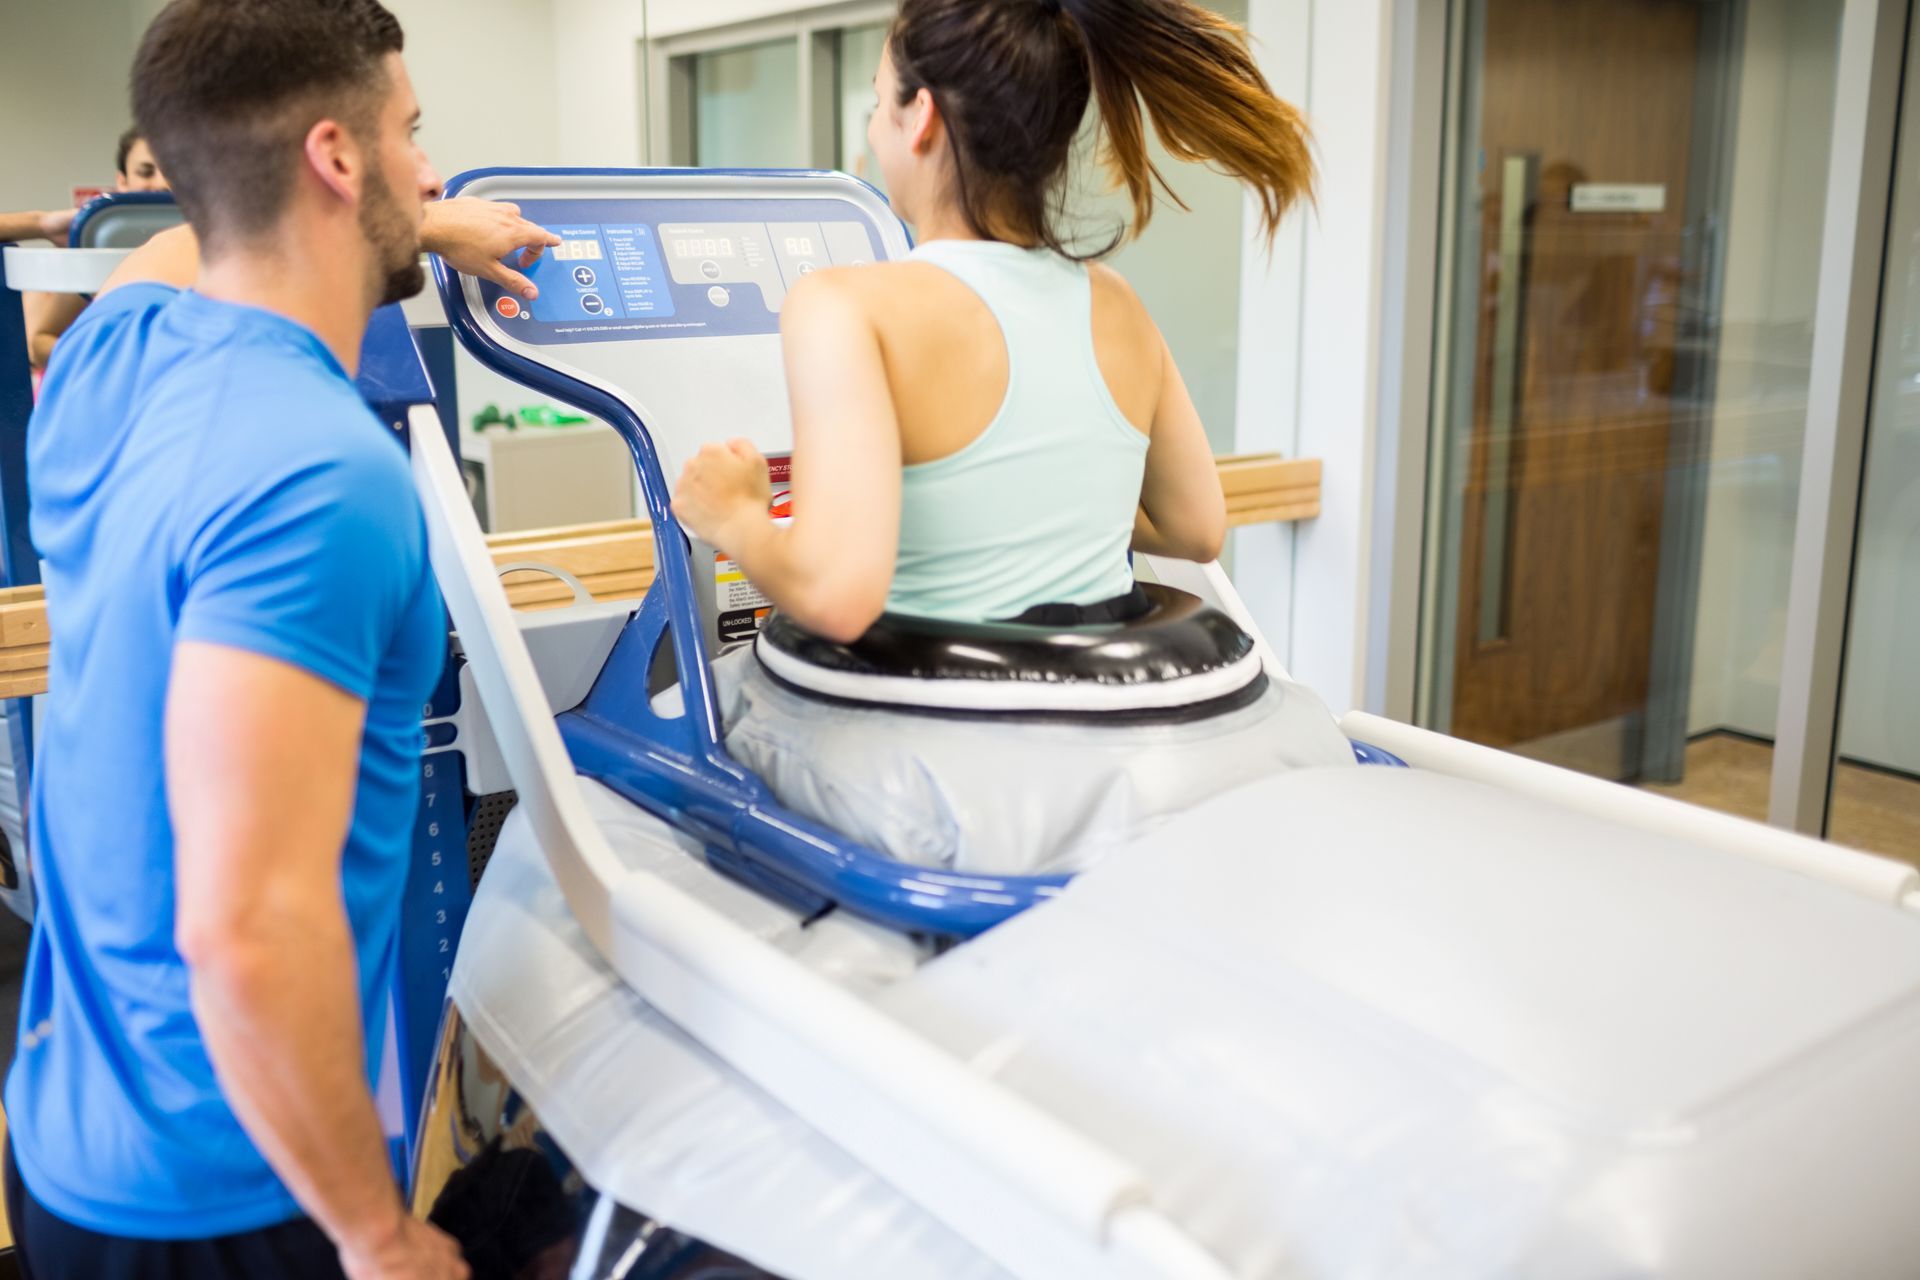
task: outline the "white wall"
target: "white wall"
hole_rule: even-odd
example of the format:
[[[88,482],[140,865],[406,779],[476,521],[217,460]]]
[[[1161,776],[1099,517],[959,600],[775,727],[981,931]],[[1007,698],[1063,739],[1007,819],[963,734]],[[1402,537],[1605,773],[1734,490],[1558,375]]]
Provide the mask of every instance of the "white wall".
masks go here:
[[[1810,365],[1818,260],[1834,90],[1839,5],[1836,0],[1750,0],[1740,64],[1713,421],[1689,725],[1691,733],[1726,727],[1765,738],[1774,733]]]
[[[562,62],[556,58],[556,21],[551,0],[383,0],[400,20],[406,33],[406,62],[422,109],[421,144],[444,179],[464,170],[494,165],[549,165],[558,163],[559,111],[556,89]],[[462,420],[468,422],[483,405],[493,402],[510,411],[543,398],[481,367],[461,348],[456,348],[457,401]]]
[[[558,75],[554,8],[550,0],[383,0],[406,28],[406,62],[423,109],[421,142],[444,177],[487,164],[554,164],[560,117],[555,88]]]
[[[129,122],[127,79],[135,42],[137,16],[126,0],[9,0],[0,33],[0,121],[5,121],[5,141],[0,153],[0,208],[11,210],[65,207],[74,185],[112,186],[116,140]]]
[[[1238,363],[1234,448],[1238,452],[1276,452],[1299,457],[1302,286],[1307,226],[1318,215],[1304,208],[1291,215],[1270,248],[1259,235],[1253,200],[1246,196],[1242,206]],[[1291,663],[1296,527],[1291,524],[1267,524],[1237,530],[1231,540],[1234,583],[1283,661]],[[1271,85],[1281,97],[1305,108],[1308,104],[1311,52],[1305,33],[1310,29],[1313,0],[1251,0],[1247,22],[1253,51]]]
[[[1339,712],[1362,704],[1378,410],[1387,172],[1392,0],[1272,0],[1263,8],[1271,26],[1256,21],[1256,30],[1270,49],[1303,48],[1306,52],[1304,104],[1315,132],[1321,169],[1317,209],[1306,217],[1296,324],[1277,326],[1273,337],[1297,336],[1295,455],[1324,461],[1322,515],[1299,526],[1294,536],[1288,657],[1293,675],[1320,693]],[[1246,358],[1260,359],[1258,344],[1270,341],[1266,327],[1252,327],[1241,336]]]
[[[637,164],[644,159],[642,122],[648,101],[641,82],[641,42],[646,36],[645,18],[651,6],[630,0],[552,0],[555,66],[564,62],[567,74],[554,78],[557,117],[567,123],[556,139],[555,161],[567,165],[604,165]]]
[[[554,46],[562,68],[556,84],[560,119],[568,122],[558,144],[561,164],[636,164],[647,158],[644,124],[648,107],[642,42],[774,17],[820,6],[796,4],[789,0],[551,0],[554,16]],[[667,157],[659,156],[652,161],[664,164]]]
[[[0,43],[0,118],[8,122],[4,161],[0,166],[0,208],[26,208],[53,205],[75,184],[111,184],[114,144],[129,121],[127,78],[139,36],[166,0],[27,0],[7,5],[5,37]],[[407,62],[425,109],[422,140],[444,174],[489,162],[554,163],[560,106],[556,100],[555,17],[550,0],[387,0],[408,31]]]

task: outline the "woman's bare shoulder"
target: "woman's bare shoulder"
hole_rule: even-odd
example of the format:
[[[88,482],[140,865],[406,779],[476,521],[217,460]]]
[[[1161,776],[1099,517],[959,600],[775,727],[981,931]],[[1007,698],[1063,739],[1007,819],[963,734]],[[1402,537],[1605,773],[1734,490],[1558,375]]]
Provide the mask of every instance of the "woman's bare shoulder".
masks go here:
[[[1144,303],[1131,285],[1120,272],[1103,262],[1089,263],[1089,275],[1096,312],[1105,312],[1108,319],[1146,334],[1157,333],[1157,329]]]
[[[893,341],[944,340],[951,338],[954,324],[988,315],[975,294],[956,277],[938,267],[924,262],[903,261],[848,267],[836,267],[811,273],[790,291],[788,305],[804,312],[828,306],[857,310]],[[825,301],[830,294],[838,303]]]
[[[1143,302],[1121,274],[1105,264],[1095,263],[1089,269],[1092,298],[1092,327],[1096,356],[1110,392],[1128,420],[1144,433],[1150,433],[1163,388],[1164,355],[1161,337]]]
[[[894,261],[854,266],[838,266],[814,272],[798,283],[796,289],[822,286],[848,295],[881,303],[895,298],[908,297],[931,282],[949,278],[948,274],[929,263],[912,261]]]

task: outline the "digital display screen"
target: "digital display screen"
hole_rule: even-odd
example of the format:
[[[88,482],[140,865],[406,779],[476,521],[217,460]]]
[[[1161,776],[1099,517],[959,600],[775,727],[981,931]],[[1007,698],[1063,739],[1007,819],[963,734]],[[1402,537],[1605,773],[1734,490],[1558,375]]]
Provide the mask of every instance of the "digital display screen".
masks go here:
[[[713,259],[730,258],[736,255],[735,241],[729,237],[679,239],[672,241],[672,253],[675,258],[694,258]]]
[[[480,285],[489,322],[513,339],[537,346],[777,334],[783,298],[805,275],[834,266],[856,266],[886,257],[865,211],[845,201],[816,198],[761,199],[577,198],[520,201],[523,215],[549,230],[560,241],[527,267],[519,266],[517,252],[501,260],[539,286],[531,300],[488,281]]]

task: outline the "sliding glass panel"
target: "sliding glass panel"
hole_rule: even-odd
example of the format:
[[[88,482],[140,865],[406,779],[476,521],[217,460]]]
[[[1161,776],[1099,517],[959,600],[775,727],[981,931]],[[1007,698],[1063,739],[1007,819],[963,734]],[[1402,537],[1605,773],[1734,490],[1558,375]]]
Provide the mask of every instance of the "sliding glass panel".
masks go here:
[[[838,166],[844,171],[861,178],[884,192],[885,184],[877,159],[868,143],[868,128],[876,103],[873,81],[885,43],[888,23],[877,23],[844,29],[840,34],[838,113],[839,117]]]
[[[691,56],[694,164],[703,167],[736,168],[805,167],[809,161],[803,141],[799,105],[799,70],[797,40],[786,38]]]
[[[1840,843],[1920,862],[1920,100],[1920,40],[1910,44],[1894,203],[1890,223],[1865,484],[1854,572],[1844,691],[1828,835]]]
[[[1425,578],[1435,623],[1422,638],[1421,719],[1431,727],[1615,779],[1658,785],[1690,800],[1761,818],[1765,814],[1805,413],[1842,0],[1466,0],[1456,101],[1449,283],[1436,362],[1435,488],[1444,512]]]

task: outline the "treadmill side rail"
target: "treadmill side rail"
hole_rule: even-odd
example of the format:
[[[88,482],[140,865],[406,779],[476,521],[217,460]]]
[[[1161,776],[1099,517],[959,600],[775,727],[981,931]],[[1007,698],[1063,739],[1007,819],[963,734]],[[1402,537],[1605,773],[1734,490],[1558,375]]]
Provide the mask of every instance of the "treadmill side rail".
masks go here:
[[[1920,871],[1908,865],[1480,745],[1355,710],[1341,720],[1341,729],[1351,737],[1394,753],[1411,766],[1470,779],[1560,804],[1571,810],[1623,823],[1655,833],[1687,840],[1807,875],[1893,905],[1920,910]]]

